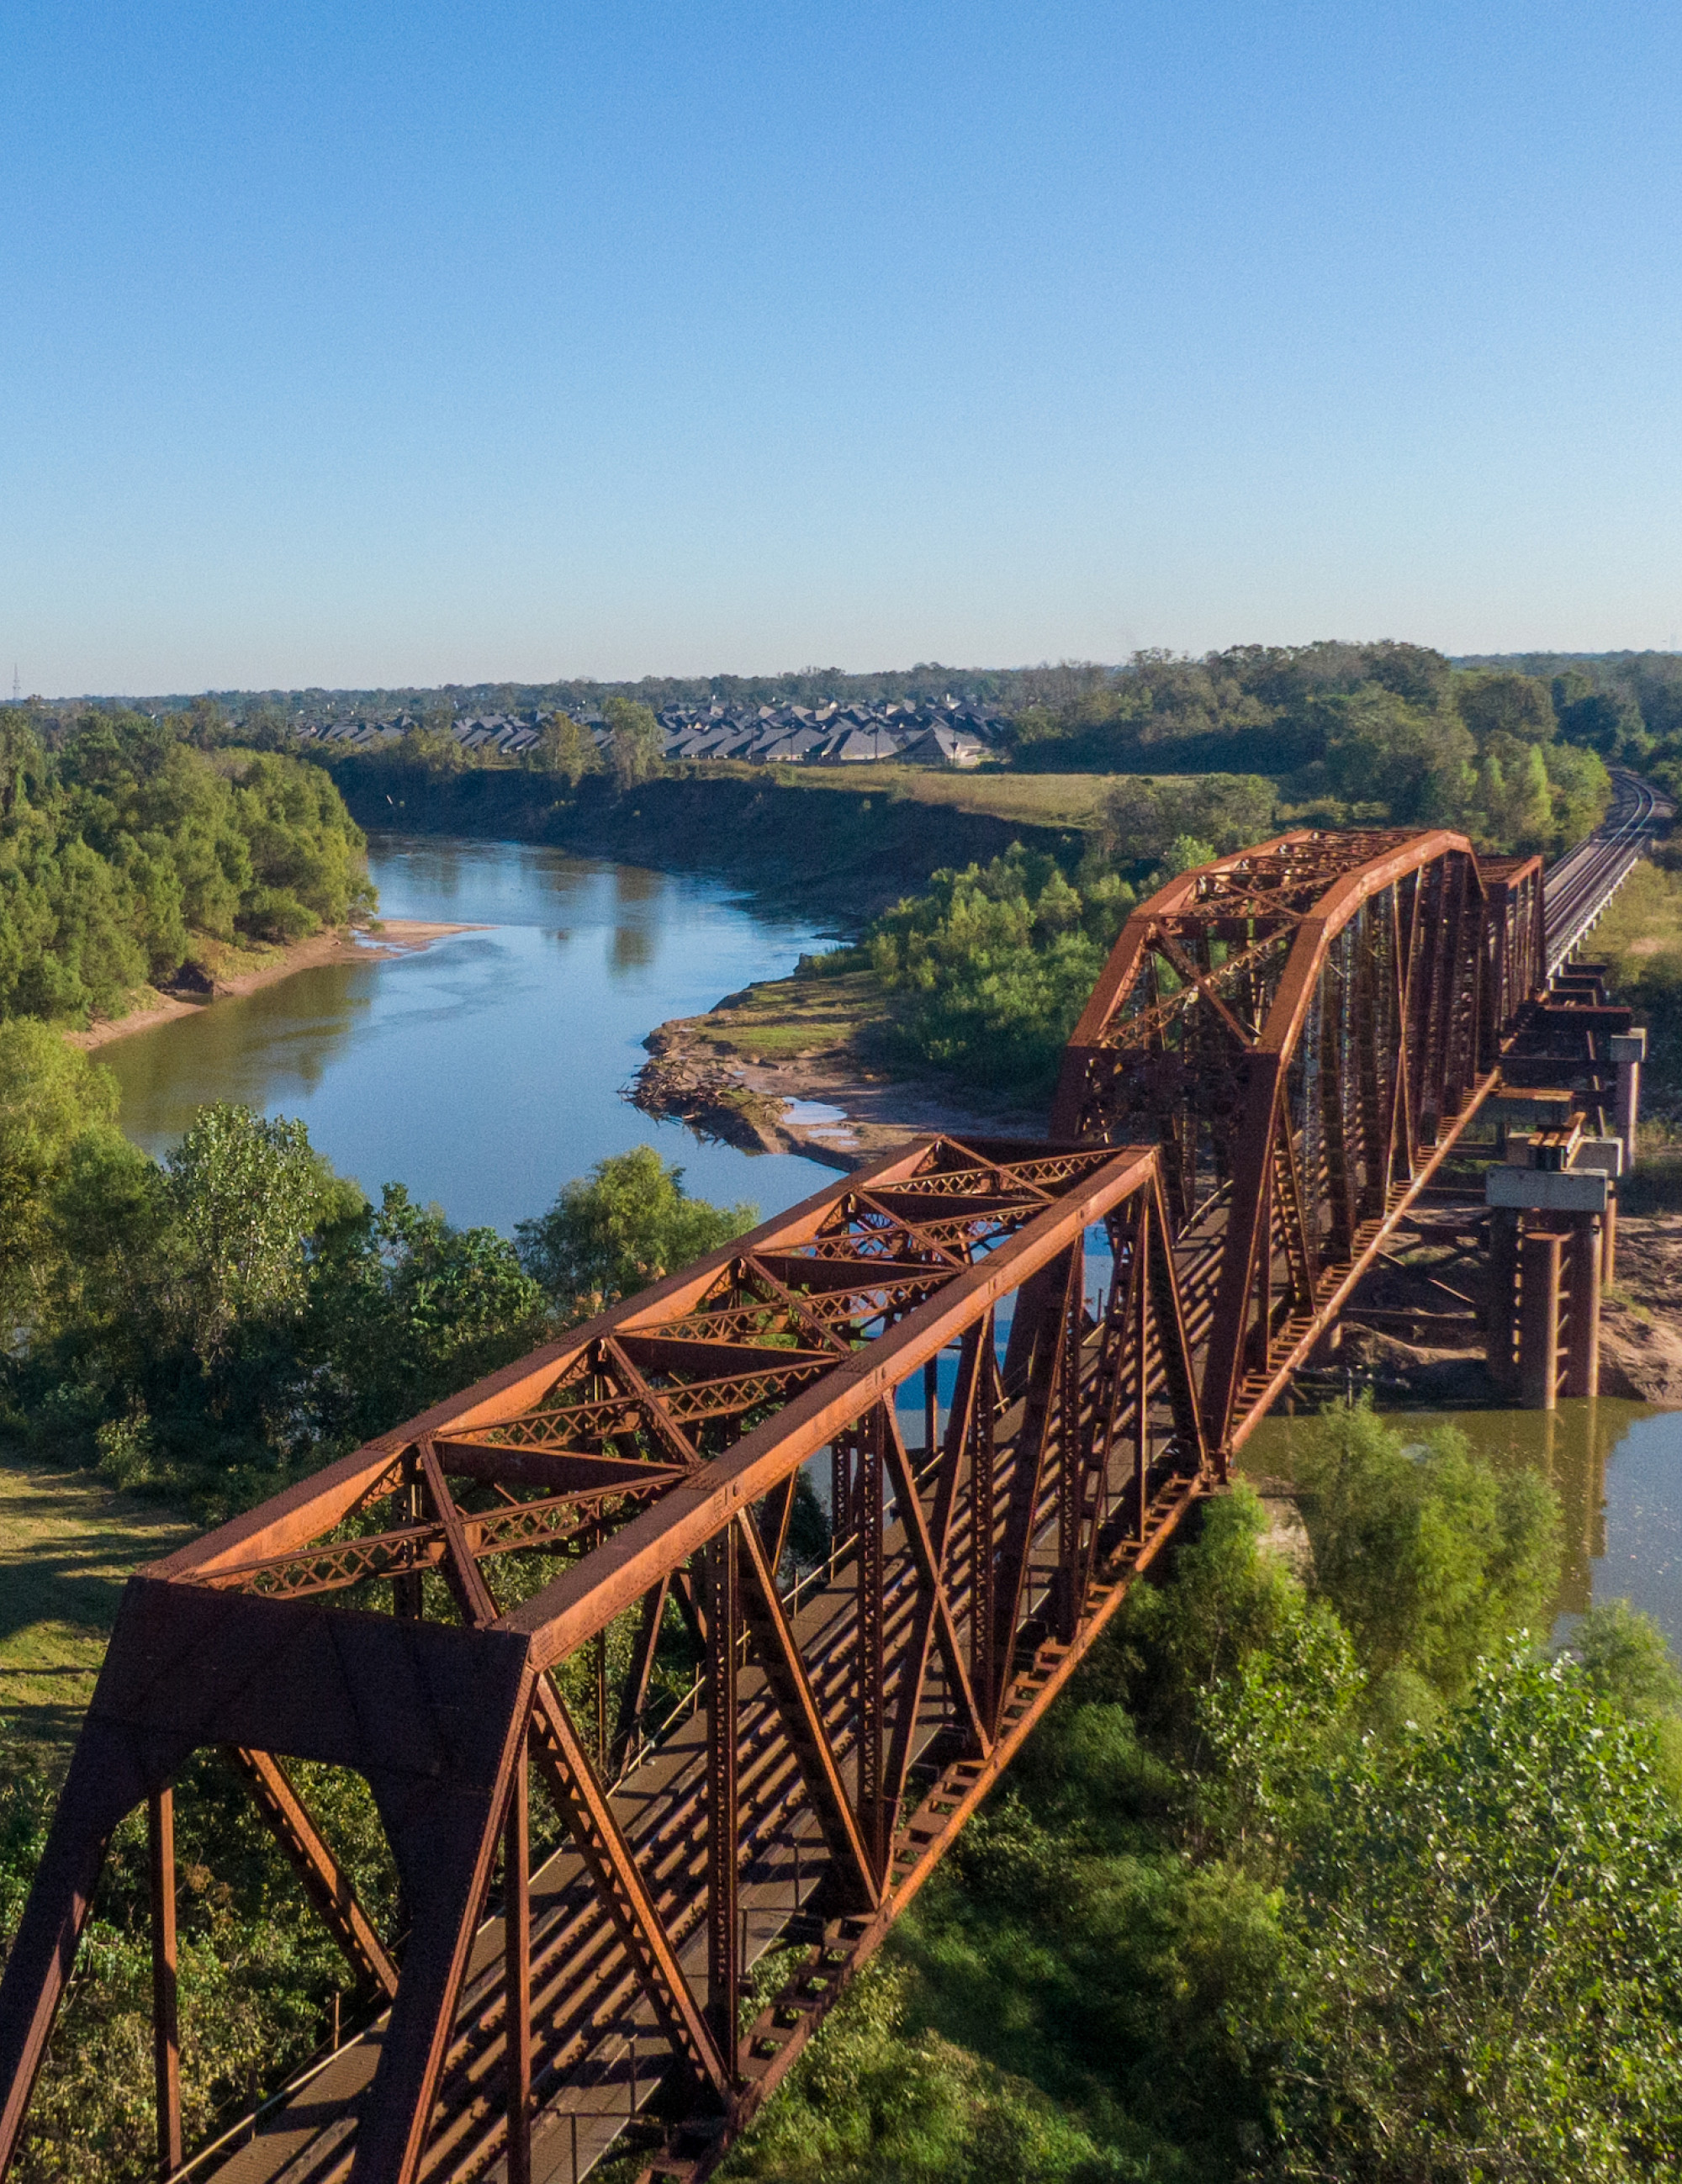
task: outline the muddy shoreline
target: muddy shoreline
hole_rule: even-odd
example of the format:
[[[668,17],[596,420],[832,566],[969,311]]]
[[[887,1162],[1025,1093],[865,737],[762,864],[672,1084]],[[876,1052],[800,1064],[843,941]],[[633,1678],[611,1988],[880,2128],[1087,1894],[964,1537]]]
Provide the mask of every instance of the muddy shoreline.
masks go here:
[[[373,931],[333,928],[274,951],[274,959],[224,976],[203,976],[193,986],[155,992],[155,997],[118,1018],[97,1018],[85,1029],[65,1032],[67,1042],[91,1052],[113,1041],[197,1013],[219,1000],[242,996],[320,965],[415,952],[454,933],[489,929],[486,927],[413,920],[387,920]]]
[[[854,1039],[778,1059],[755,1054],[752,1030],[732,1039],[729,1014],[745,997],[728,996],[705,1016],[664,1022],[643,1041],[651,1056],[626,1092],[633,1105],[654,1117],[682,1120],[690,1129],[747,1150],[794,1153],[845,1173],[917,1135],[938,1132],[963,1136],[1042,1138],[1046,1125],[1044,1110],[1004,1100],[994,1102],[929,1081],[897,1078],[868,1066]]]

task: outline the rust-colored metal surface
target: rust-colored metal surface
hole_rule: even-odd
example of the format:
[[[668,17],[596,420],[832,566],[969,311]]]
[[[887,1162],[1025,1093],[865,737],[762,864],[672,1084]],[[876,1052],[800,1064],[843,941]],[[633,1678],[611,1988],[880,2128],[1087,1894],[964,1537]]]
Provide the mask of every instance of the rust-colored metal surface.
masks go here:
[[[1130,919],[1069,1047],[1048,1143],[920,1139],[150,1568],[130,1585],[0,1992],[0,2164],[9,2159],[114,1827],[142,1802],[153,1814],[160,2167],[242,2184],[409,2184],[572,2178],[636,2122],[652,2174],[703,2176],[783,2076],[830,2005],[905,1907],[1123,1598],[1321,1334],[1485,1098],[1543,980],[1542,879],[1537,861],[1479,861],[1458,835],[1300,833],[1175,879]],[[225,1750],[345,1956],[362,2029],[181,2171],[168,1797],[189,1753]],[[299,1792],[297,1761],[352,1769],[370,1786],[401,1882],[406,1931],[379,1933]]]
[[[588,2163],[654,2097],[667,2104],[672,2161],[702,2169],[780,2077],[854,1967],[875,1947],[1143,1565],[1210,1479],[1154,1150],[933,1139],[884,1160],[151,1568],[129,1587],[0,1996],[8,2154],[113,1827],[137,1802],[160,1799],[192,1750],[227,1750],[343,1953],[376,2020],[212,2165],[235,2180],[553,2178]],[[301,1759],[355,1769],[370,1785],[403,1884],[408,1933],[377,1934],[287,1771]],[[827,1554],[799,1570],[785,1548],[800,1480],[843,1481]],[[534,1860],[527,1813],[548,1806],[560,1847]],[[1004,1336],[1028,1298],[1037,1329],[1013,1366]],[[777,1992],[743,2000],[771,1948],[783,1950]],[[175,2081],[172,2014],[159,2044],[163,2114]]]
[[[1180,877],[1130,917],[1067,1051],[1051,1125],[1063,1137],[1156,1143],[1161,1149],[1180,1293],[1200,1365],[1200,1400],[1206,1439],[1223,1465],[1326,1329],[1408,1206],[1429,1181],[1495,1082],[1503,1049],[1543,979],[1542,879],[1538,859],[1479,861],[1462,836],[1438,833],[1296,833]]]

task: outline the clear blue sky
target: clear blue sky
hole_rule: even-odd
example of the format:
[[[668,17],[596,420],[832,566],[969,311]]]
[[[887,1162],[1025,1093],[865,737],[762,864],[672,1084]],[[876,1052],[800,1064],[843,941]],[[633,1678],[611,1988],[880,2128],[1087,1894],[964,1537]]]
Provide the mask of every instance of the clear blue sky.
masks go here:
[[[10,0],[1,15],[0,672],[44,694],[462,680],[1123,656],[1134,647],[1398,635],[1461,649],[1668,644],[1682,628],[1682,10],[1653,4],[1128,4],[711,0],[148,5]]]

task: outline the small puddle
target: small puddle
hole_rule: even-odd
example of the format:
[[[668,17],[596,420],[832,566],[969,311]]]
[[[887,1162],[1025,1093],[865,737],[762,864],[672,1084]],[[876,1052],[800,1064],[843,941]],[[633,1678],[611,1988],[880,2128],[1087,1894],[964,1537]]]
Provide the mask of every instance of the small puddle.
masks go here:
[[[817,1101],[796,1100],[785,1102],[783,1118],[785,1125],[810,1136],[849,1145],[856,1143],[855,1133],[844,1110]]]

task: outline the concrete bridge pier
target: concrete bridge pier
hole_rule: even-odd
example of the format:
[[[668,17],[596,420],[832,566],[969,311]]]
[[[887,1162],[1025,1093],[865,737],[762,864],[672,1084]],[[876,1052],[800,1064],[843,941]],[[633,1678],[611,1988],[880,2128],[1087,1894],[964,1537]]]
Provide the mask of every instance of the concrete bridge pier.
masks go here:
[[[1515,1393],[1523,1408],[1552,1409],[1560,1392],[1574,1398],[1597,1395],[1601,1293],[1611,1273],[1610,1260],[1615,1228],[1615,1180],[1624,1162],[1623,1139],[1585,1136],[1579,1117],[1573,1128],[1512,1139],[1507,1163],[1487,1170],[1485,1188],[1490,1212],[1490,1285],[1485,1315],[1488,1368],[1497,1385]]]
[[[1555,1230],[1526,1230],[1523,1235],[1520,1253],[1518,1375],[1521,1407],[1528,1409],[1554,1410],[1557,1398],[1562,1251],[1568,1238]]]
[[[1625,1167],[1633,1167],[1636,1158],[1640,1074],[1645,1058],[1646,1034],[1644,1029],[1635,1029],[1627,1034],[1614,1036],[1609,1040],[1610,1056],[1617,1071],[1617,1132],[1624,1145]]]
[[[1573,1215],[1568,1251],[1568,1351],[1565,1393],[1573,1397],[1593,1398],[1598,1395],[1598,1378],[1603,1233],[1602,1217],[1590,1212]]]

